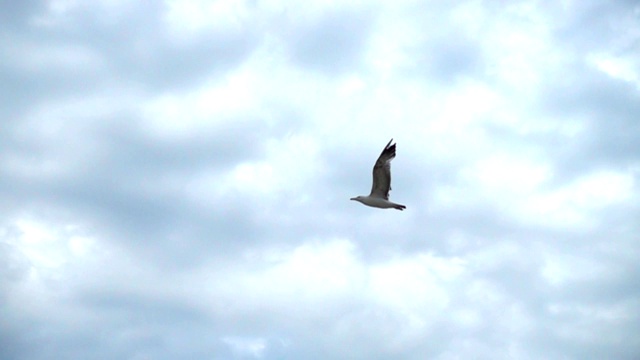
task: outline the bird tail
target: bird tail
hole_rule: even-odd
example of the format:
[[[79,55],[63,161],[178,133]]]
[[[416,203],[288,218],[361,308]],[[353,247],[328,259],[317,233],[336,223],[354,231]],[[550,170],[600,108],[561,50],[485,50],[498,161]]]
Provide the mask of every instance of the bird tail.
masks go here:
[[[406,207],[406,206],[400,204],[396,204],[392,207],[394,208],[401,211],[407,208]]]

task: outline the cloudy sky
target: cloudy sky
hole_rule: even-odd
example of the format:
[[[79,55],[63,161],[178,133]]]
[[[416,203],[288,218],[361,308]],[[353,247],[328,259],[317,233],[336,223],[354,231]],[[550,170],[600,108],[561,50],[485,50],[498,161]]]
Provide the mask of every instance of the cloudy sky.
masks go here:
[[[551,1],[400,1],[172,0],[160,1],[0,0],[0,118],[0,359],[639,359],[640,353],[640,8],[637,1],[578,0]],[[369,193],[373,162],[390,138],[398,142],[391,199],[407,206],[405,212],[364,207],[348,198]]]

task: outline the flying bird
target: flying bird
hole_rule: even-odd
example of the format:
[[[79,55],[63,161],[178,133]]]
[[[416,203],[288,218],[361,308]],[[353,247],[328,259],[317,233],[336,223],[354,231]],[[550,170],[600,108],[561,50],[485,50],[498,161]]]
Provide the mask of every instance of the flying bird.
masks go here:
[[[389,201],[389,192],[391,189],[391,183],[390,162],[396,157],[396,144],[391,144],[394,139],[391,139],[378,158],[373,168],[373,180],[371,192],[368,196],[359,196],[349,199],[354,200],[368,206],[385,209],[392,208],[403,211],[406,207],[406,206]]]

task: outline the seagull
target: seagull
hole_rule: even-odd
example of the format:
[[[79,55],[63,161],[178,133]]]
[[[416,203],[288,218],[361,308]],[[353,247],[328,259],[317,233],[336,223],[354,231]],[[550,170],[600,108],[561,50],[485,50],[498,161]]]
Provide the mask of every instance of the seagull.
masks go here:
[[[406,206],[389,201],[389,192],[391,189],[390,182],[391,184],[390,163],[396,156],[396,144],[391,144],[394,139],[391,139],[378,158],[373,168],[373,182],[371,192],[368,196],[359,196],[349,199],[357,201],[367,206],[386,209],[391,208],[403,211],[406,207]]]

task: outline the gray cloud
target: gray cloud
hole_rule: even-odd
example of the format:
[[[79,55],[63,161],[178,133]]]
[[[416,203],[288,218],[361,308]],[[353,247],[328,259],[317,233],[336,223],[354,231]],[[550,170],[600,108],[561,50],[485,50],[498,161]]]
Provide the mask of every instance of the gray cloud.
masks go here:
[[[371,35],[371,29],[375,20],[368,9],[360,9],[348,11],[340,10],[326,11],[309,22],[302,22],[298,20],[291,20],[285,28],[286,34],[282,34],[289,47],[290,55],[294,64],[332,74],[352,71],[359,67],[364,51],[367,47],[368,40]]]
[[[14,359],[67,358],[109,358],[420,359],[424,358],[633,359],[638,357],[638,214],[637,82],[635,3],[593,3],[536,7],[524,1],[515,4],[458,2],[452,6],[383,4],[350,7],[240,2],[184,5],[175,19],[168,4],[72,4],[56,13],[44,2],[1,3],[6,35],[1,69],[4,121],[0,128],[0,294],[4,315],[0,321],[0,357]],[[371,167],[384,142],[393,136],[398,140],[398,157],[394,161],[392,198],[409,206],[406,212],[377,211],[347,201],[349,197],[369,192]],[[610,22],[621,15],[627,27]]]

